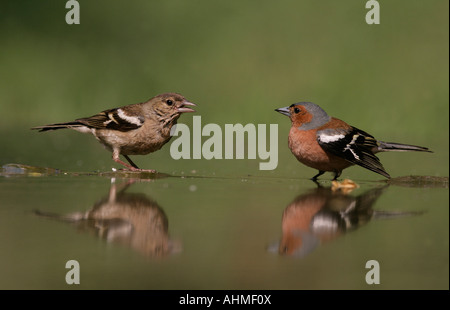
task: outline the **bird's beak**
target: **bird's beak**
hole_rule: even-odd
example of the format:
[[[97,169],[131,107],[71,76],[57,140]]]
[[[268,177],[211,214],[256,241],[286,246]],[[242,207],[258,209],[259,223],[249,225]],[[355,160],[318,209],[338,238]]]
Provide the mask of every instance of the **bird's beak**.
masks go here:
[[[285,107],[276,109],[274,110],[280,113],[289,117],[291,116],[290,114],[289,107]]]
[[[190,108],[186,107],[187,106],[196,106],[196,104],[186,101],[184,101],[181,106],[177,108],[177,111],[181,113],[192,112],[196,112],[196,111]]]

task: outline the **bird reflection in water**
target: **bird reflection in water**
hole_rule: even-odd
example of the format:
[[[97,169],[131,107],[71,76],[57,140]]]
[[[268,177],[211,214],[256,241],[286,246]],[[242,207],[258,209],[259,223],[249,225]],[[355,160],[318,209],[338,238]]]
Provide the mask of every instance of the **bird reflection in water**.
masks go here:
[[[380,211],[372,209],[373,205],[383,192],[387,186],[371,189],[358,196],[352,196],[347,188],[324,187],[321,186],[307,193],[298,196],[285,208],[282,218],[282,236],[281,241],[275,245],[270,246],[269,250],[286,256],[303,257],[309,254],[319,245],[331,241],[344,234],[366,224],[372,219],[395,218],[421,214],[421,212],[412,212]]]
[[[126,189],[136,181],[131,180],[121,188],[118,189],[113,179],[109,195],[96,203],[91,210],[84,212],[77,212],[64,215],[35,211],[37,215],[62,221],[74,224],[81,231],[93,232],[99,237],[110,243],[120,244],[128,246],[134,250],[147,257],[163,257],[175,252],[179,252],[181,247],[180,243],[170,240],[168,232],[168,219],[164,212],[155,201],[149,199],[146,195],[138,193],[125,193]]]

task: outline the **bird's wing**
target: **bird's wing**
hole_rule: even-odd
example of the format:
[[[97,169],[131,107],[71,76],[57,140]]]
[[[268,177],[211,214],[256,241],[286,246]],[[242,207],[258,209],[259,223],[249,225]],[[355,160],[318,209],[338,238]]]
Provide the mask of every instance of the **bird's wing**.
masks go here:
[[[121,108],[116,108],[114,109],[106,110],[90,117],[77,119],[76,121],[88,127],[98,129],[109,129],[113,130],[124,131],[123,132],[136,129],[142,126],[145,120],[143,116],[129,115]]]
[[[347,129],[325,129],[317,131],[317,140],[320,146],[327,152],[345,159],[348,161],[380,174],[388,178],[390,178],[389,174],[384,169],[379,159],[374,154],[372,150],[378,148],[378,142],[373,136],[361,130],[354,127],[351,127]]]

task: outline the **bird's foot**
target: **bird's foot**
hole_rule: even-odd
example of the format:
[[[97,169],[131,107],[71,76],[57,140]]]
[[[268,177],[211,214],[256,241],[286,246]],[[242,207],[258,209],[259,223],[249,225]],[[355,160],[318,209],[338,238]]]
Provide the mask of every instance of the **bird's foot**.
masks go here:
[[[157,173],[157,171],[153,169],[137,169],[136,171],[140,172],[151,173]]]
[[[157,173],[157,171],[152,169],[143,169],[131,167],[130,168],[124,169],[120,169],[120,171],[126,171],[124,172],[129,171],[135,172],[150,173]]]
[[[131,160],[128,156],[124,155],[124,157],[128,160],[130,164],[128,164],[122,161],[117,157],[113,156],[113,160],[118,163],[126,167],[126,169],[119,169],[122,171],[144,172],[151,173],[155,173],[158,171],[151,169],[141,169],[135,164]]]

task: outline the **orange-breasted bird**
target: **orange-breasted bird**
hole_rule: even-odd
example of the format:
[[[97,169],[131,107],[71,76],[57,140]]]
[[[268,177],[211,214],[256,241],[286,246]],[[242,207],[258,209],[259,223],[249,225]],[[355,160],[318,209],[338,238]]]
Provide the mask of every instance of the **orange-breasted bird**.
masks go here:
[[[299,102],[283,108],[274,110],[290,118],[292,125],[289,135],[288,144],[290,149],[296,158],[302,163],[320,171],[311,180],[316,181],[318,177],[326,172],[335,172],[334,181],[341,175],[342,170],[355,164],[380,174],[389,179],[390,175],[386,172],[378,158],[374,155],[379,152],[392,151],[418,151],[431,152],[428,148],[418,146],[396,143],[379,141],[366,132],[354,127],[339,119],[329,116],[322,108],[315,104],[310,102]]]
[[[114,161],[124,166],[133,171],[145,171],[154,172],[154,170],[149,170],[139,169],[135,163],[127,155],[144,155],[158,150],[171,139],[170,131],[172,127],[177,121],[181,114],[187,112],[195,112],[191,107],[196,105],[186,100],[182,95],[175,93],[165,93],[156,96],[144,102],[106,110],[90,117],[77,119],[71,122],[46,125],[32,128],[41,131],[54,130],[68,128],[84,133],[89,133],[95,136],[100,143],[113,153],[112,158]],[[121,154],[130,163],[128,164],[119,159]]]
[[[420,211],[416,212],[414,211],[376,210],[373,208],[377,200],[389,186],[386,185],[382,187],[375,187],[357,196],[351,195],[341,188],[325,188],[321,186],[315,189],[302,194],[296,197],[285,209],[282,216],[282,240],[269,246],[268,250],[274,252],[276,251],[282,255],[294,256],[299,258],[304,257],[310,253],[318,246],[330,242],[347,233],[355,230],[365,225],[371,220],[392,219],[398,219],[413,216],[417,216],[424,213]]]

